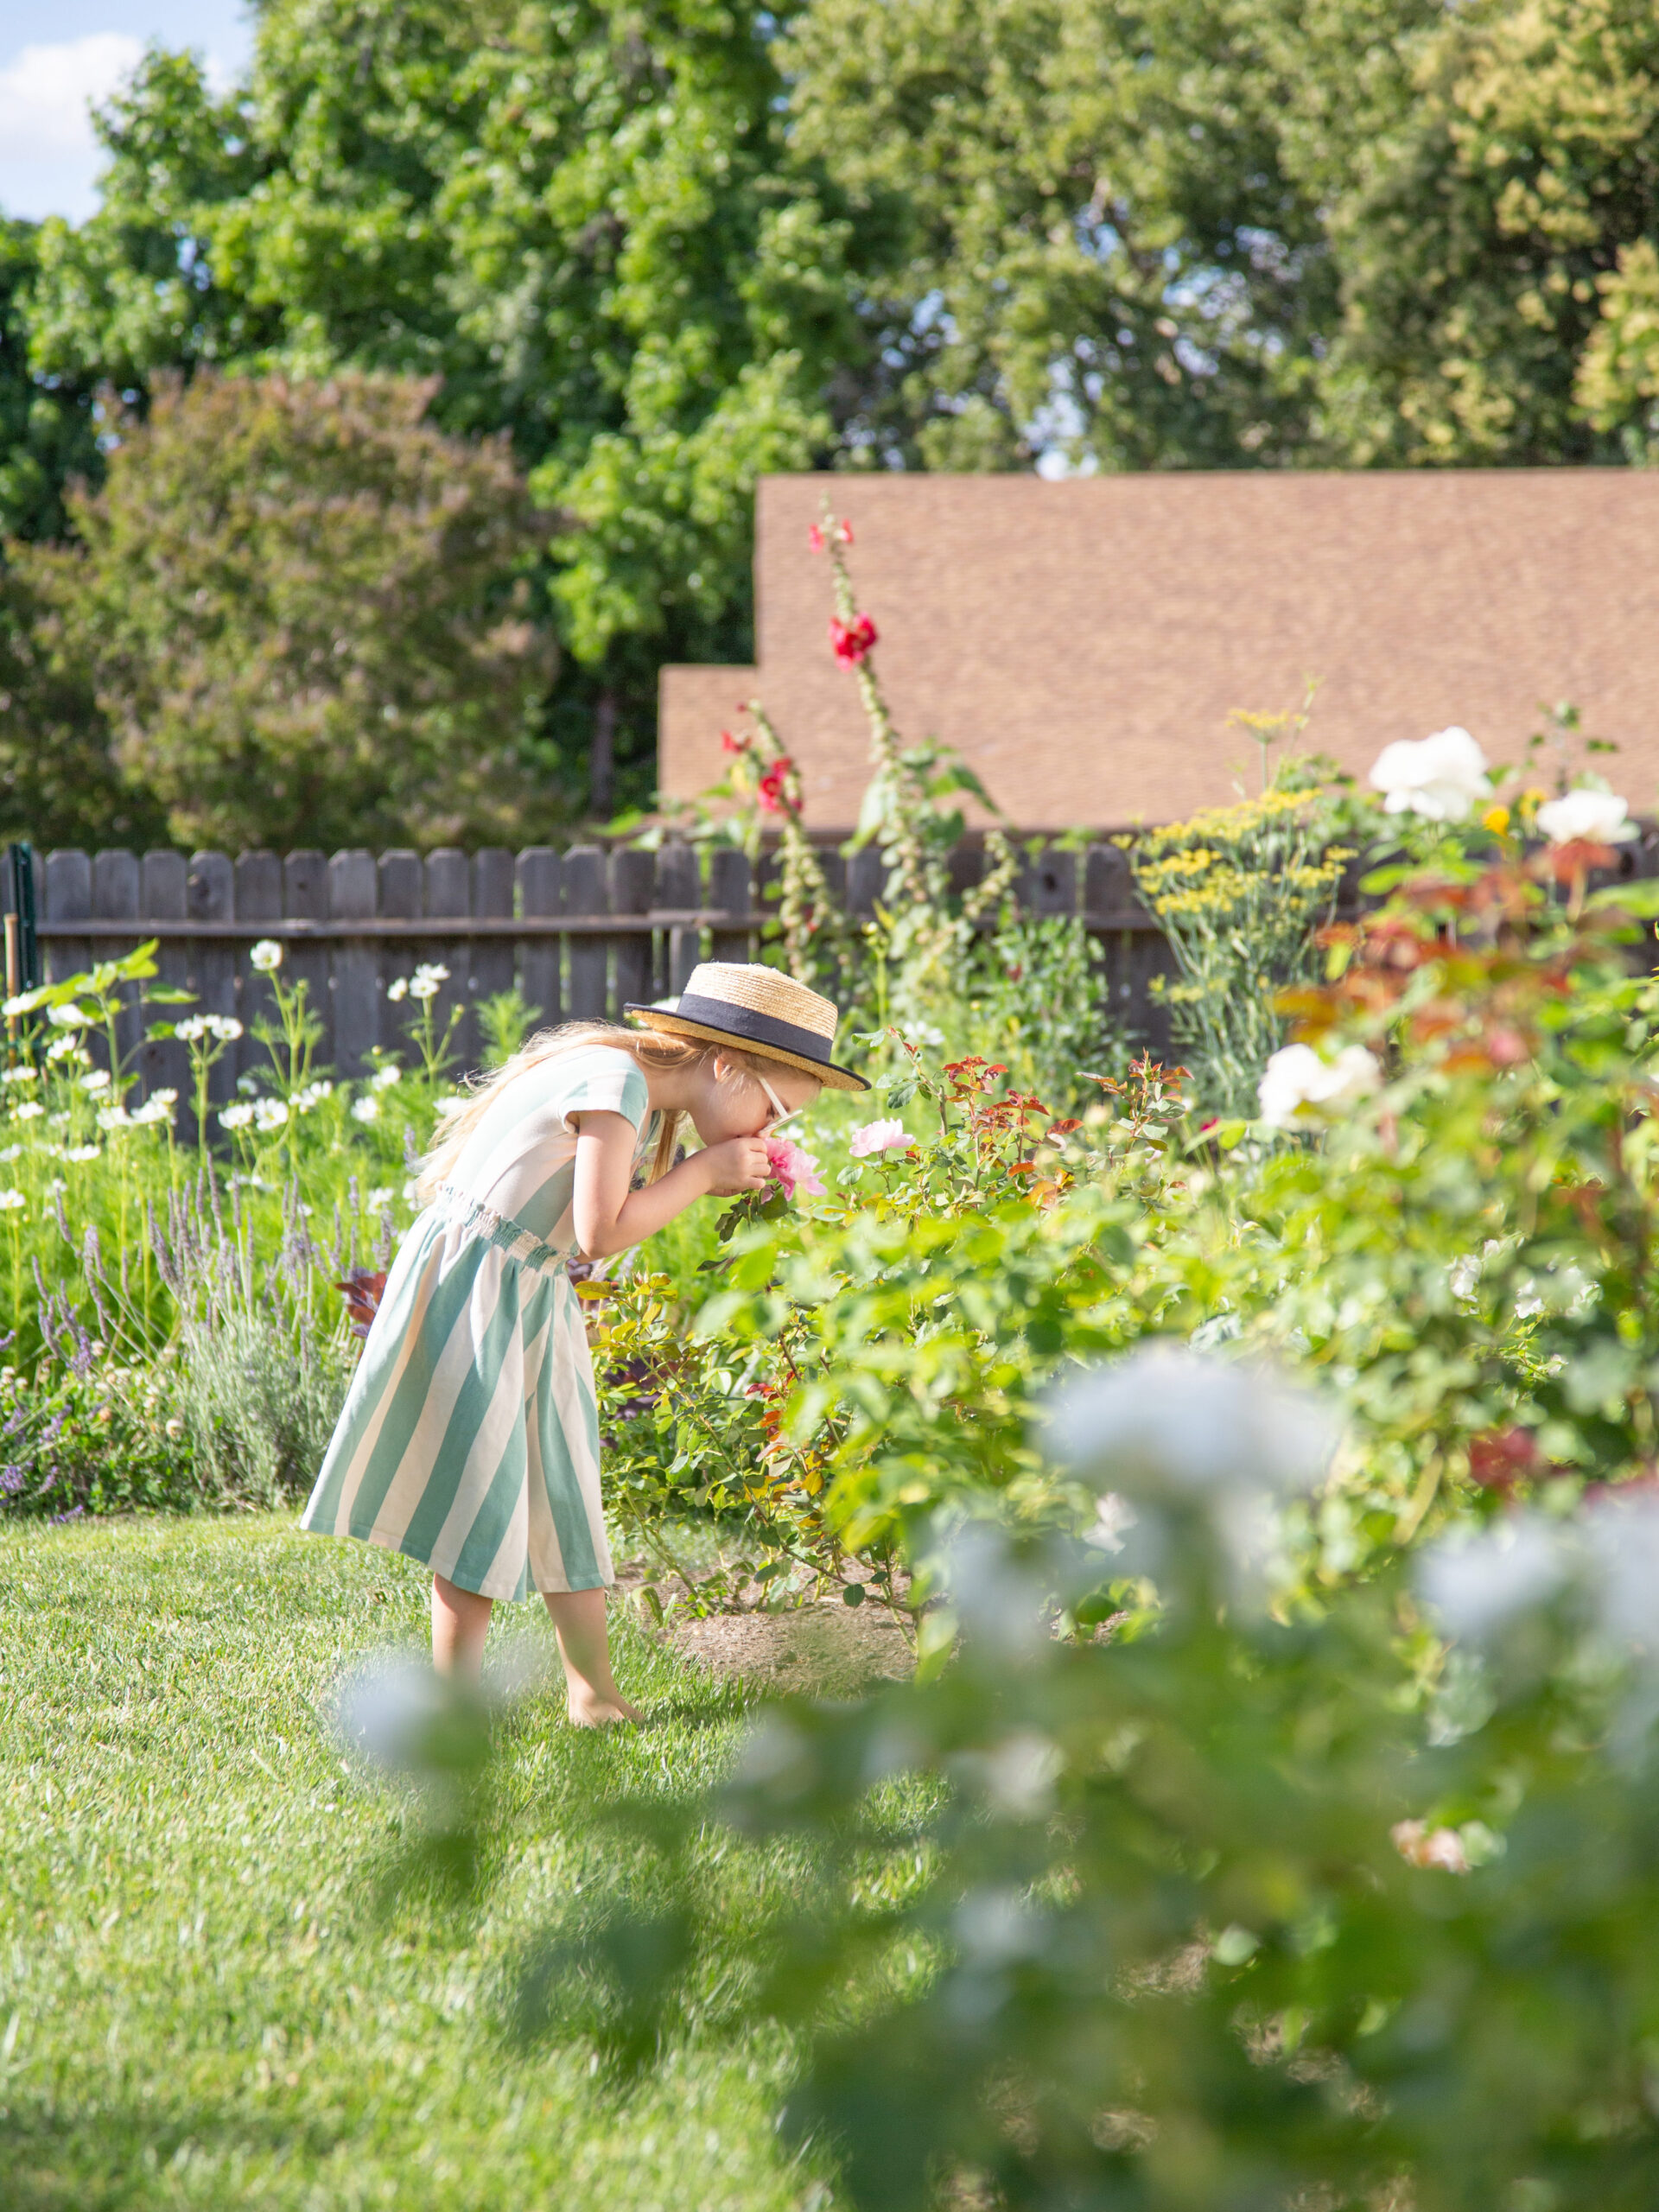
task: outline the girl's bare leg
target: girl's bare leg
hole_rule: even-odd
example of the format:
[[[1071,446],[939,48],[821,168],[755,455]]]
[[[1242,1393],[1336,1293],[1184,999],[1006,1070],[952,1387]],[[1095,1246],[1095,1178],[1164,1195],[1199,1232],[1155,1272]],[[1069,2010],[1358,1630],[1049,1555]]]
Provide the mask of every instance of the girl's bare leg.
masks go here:
[[[459,1587],[435,1573],[431,1604],[433,1664],[437,1672],[476,1684],[480,1681],[484,1648],[493,1608],[493,1599]]]
[[[600,1588],[575,1592],[543,1593],[555,1628],[566,1675],[569,1716],[580,1726],[601,1726],[622,1720],[638,1722],[644,1718],[639,1710],[622,1696],[613,1678],[608,1653],[606,1591]]]

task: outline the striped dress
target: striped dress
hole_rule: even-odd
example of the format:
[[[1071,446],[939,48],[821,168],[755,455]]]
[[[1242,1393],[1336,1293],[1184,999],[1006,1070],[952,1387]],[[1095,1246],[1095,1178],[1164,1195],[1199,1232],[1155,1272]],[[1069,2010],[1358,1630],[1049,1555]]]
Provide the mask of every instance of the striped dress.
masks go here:
[[[606,1586],[614,1579],[601,1505],[596,1398],[580,1305],[565,1264],[575,1250],[572,1218],[578,1111],[619,1111],[639,1130],[636,1166],[654,1135],[645,1078],[630,1054],[610,1047],[584,1047],[531,1066],[499,1090],[434,1205],[419,1216],[401,1245],[302,1526],[313,1533],[353,1537],[422,1560],[456,1586],[495,1599]]]

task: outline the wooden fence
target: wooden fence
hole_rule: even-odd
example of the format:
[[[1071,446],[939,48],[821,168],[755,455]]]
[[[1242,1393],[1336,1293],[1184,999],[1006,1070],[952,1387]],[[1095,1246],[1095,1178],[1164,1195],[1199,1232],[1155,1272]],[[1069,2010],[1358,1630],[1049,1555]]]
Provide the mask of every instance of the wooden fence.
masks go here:
[[[200,1011],[238,1016],[248,1027],[271,1006],[270,983],[248,961],[252,944],[267,937],[283,944],[284,976],[305,980],[325,1030],[316,1058],[345,1078],[361,1074],[371,1050],[404,1044],[418,1009],[411,1001],[390,999],[387,986],[425,961],[449,969],[435,1006],[439,1028],[460,1008],[455,1045],[466,1066],[480,1058],[476,1001],[516,986],[542,1022],[617,1016],[623,1003],[676,994],[698,960],[755,958],[776,868],[769,856],[754,868],[741,851],[670,845],[655,853],[597,848],[461,850],[268,854],[55,850],[35,862],[36,931],[45,978],[61,978],[156,938],[161,980],[194,993]],[[1047,848],[1025,861],[1019,889],[1027,910],[1041,915],[1081,912],[1099,947],[1116,1018],[1160,1051],[1167,1039],[1150,981],[1171,964],[1161,933],[1135,899],[1127,861],[1116,847],[1098,844],[1079,853]],[[880,856],[868,849],[845,861],[832,850],[823,855],[833,888],[855,914],[871,912],[883,879]],[[188,1084],[182,1046],[141,1040],[135,1008],[122,1049],[134,1048],[143,1090]],[[238,1074],[268,1064],[251,1033],[214,1070],[215,1100],[230,1096]],[[979,880],[983,854],[966,844],[951,860],[959,889]]]

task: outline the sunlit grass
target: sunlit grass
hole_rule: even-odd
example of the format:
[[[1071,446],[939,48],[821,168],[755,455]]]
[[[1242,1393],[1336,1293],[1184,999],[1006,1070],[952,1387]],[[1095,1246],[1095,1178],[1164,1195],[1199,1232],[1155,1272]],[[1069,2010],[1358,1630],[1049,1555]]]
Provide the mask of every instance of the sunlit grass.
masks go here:
[[[288,1516],[9,1528],[0,1535],[0,2203],[23,2212],[183,2206],[469,2208],[791,2208],[830,2202],[820,2181],[786,2158],[773,2128],[784,2052],[691,2030],[662,2069],[625,2094],[608,2086],[580,2039],[524,2047],[507,2029],[524,1945],[595,1890],[651,1900],[652,1853],[620,1847],[596,1815],[626,1795],[677,1800],[704,1788],[728,1758],[741,1700],[655,1648],[623,1617],[614,1629],[620,1681],[653,1715],[645,1732],[593,1738],[569,1728],[552,1681],[524,1696],[508,1730],[490,1882],[471,1908],[384,1887],[405,1832],[401,1800],[346,1768],[327,1731],[330,1686],[352,1659],[388,1642],[418,1647],[424,1633],[425,1571],[378,1552],[299,1536]],[[538,1607],[505,1608],[497,1647],[550,1665],[552,1639]],[[747,1885],[788,1879],[787,1865],[740,1853],[719,1871],[737,1913]]]

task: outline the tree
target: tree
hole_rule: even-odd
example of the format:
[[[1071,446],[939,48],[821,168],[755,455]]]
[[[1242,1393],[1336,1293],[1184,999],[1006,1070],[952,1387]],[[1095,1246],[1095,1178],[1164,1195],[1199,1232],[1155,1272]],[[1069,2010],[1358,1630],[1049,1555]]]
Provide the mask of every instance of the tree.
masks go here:
[[[37,367],[110,374],[139,391],[160,372],[201,363],[320,376],[342,366],[442,377],[434,418],[454,433],[508,432],[540,498],[578,524],[552,543],[552,600],[583,712],[607,698],[625,753],[646,754],[654,732],[655,668],[663,658],[747,658],[749,512],[756,474],[829,459],[836,436],[836,404],[871,353],[849,269],[863,245],[815,165],[793,156],[766,10],[710,0],[567,0],[532,10],[492,0],[276,0],[261,14],[254,74],[246,91],[215,103],[188,59],[153,54],[103,122],[111,158],[101,211],[79,232],[48,225],[34,308]]]
[[[326,383],[226,377],[201,369],[189,385],[158,383],[148,421],[127,419],[100,492],[72,499],[78,545],[14,550],[14,565],[69,644],[67,661],[90,668],[122,779],[162,806],[175,840],[232,846],[441,842],[535,836],[559,814],[536,740],[540,703],[551,672],[547,636],[526,618],[531,593],[522,572],[549,534],[502,442],[450,439],[424,420],[431,383],[346,372]]]
[[[1338,310],[1316,369],[1308,454],[1361,465],[1542,465],[1639,458],[1646,401],[1619,329],[1646,282],[1643,254],[1659,234],[1659,18],[1646,0],[1476,0],[1453,10],[1402,10],[1381,0],[1282,0],[1283,16],[1271,37],[1285,93],[1283,163],[1306,196],[1321,205],[1339,288]]]
[[[30,371],[30,332],[23,299],[37,270],[37,241],[35,226],[0,219],[0,537],[54,537],[65,528],[64,490],[71,475],[86,474],[98,467],[90,387],[60,375],[41,378]]]

